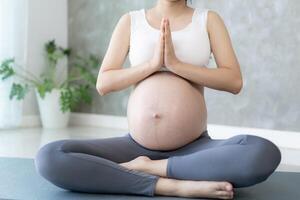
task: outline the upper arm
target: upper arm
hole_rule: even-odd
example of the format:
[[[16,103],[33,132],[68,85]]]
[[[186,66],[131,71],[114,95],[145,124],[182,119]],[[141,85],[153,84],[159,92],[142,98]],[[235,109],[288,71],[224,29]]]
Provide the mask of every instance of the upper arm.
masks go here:
[[[229,34],[225,25],[222,19],[219,14],[214,11],[209,10],[211,11],[208,11],[207,22],[207,28],[209,35],[211,47],[216,63],[218,67],[224,67],[229,68],[235,70],[236,73],[237,71],[237,75],[241,76],[240,67],[239,63],[236,57],[231,41]]]
[[[125,61],[129,49],[130,37],[130,14],[126,12],[119,20],[112,34],[108,48],[102,62],[101,67],[99,72],[102,72],[113,69],[120,69]]]

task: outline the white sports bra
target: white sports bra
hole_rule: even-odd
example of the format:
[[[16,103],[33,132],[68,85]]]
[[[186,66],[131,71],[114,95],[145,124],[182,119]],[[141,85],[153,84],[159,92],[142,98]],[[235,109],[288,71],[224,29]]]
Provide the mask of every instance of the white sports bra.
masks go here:
[[[195,8],[193,14],[192,21],[185,27],[177,31],[172,31],[172,39],[175,53],[178,59],[184,62],[192,64],[198,66],[208,66],[209,60],[211,53],[211,49],[207,30],[206,26],[208,9]],[[131,66],[135,66],[147,61],[151,59],[153,55],[155,46],[159,38],[160,30],[153,27],[147,21],[144,8],[139,10],[134,10],[129,12],[131,19],[131,31],[129,53],[129,59]],[[169,70],[164,67],[160,70],[164,71]]]

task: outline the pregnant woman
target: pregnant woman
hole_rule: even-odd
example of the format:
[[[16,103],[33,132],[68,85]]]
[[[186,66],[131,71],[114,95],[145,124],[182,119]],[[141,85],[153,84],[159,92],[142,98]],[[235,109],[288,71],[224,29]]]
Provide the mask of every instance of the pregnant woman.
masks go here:
[[[274,171],[281,161],[281,155],[279,149],[271,142],[263,138],[251,135],[239,135],[223,140],[212,139],[209,135],[207,129],[207,114],[204,96],[204,87],[238,94],[242,87],[242,79],[239,64],[236,57],[226,28],[220,16],[212,10],[188,7],[185,0],[158,0],[155,6],[149,10],[143,9],[131,11],[121,17],[114,31],[108,48],[100,69],[97,84],[97,89],[101,95],[121,90],[130,86],[134,86],[129,98],[127,109],[129,132],[122,136],[106,138],[81,140],[69,139],[55,141],[47,144],[41,148],[36,156],[35,162],[37,170],[42,176],[54,184],[64,189],[81,192],[100,193],[130,194],[150,196],[161,195],[187,197],[197,197],[227,199],[233,198],[233,188],[250,186],[266,180]],[[213,52],[218,67],[214,69],[206,68],[211,54]],[[131,67],[126,69],[122,67],[128,53]]]

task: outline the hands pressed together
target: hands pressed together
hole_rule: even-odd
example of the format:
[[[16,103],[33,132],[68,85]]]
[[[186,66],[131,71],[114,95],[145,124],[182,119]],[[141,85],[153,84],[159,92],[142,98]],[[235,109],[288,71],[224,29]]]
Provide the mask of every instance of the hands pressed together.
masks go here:
[[[172,40],[172,37],[170,27],[170,23],[168,19],[167,18],[163,18],[161,22],[160,29],[160,35],[159,40],[155,47],[154,54],[152,58],[149,62],[151,67],[152,67],[157,71],[162,67],[164,66],[170,70],[171,70],[171,67],[179,63],[180,62],[178,58],[176,57]]]

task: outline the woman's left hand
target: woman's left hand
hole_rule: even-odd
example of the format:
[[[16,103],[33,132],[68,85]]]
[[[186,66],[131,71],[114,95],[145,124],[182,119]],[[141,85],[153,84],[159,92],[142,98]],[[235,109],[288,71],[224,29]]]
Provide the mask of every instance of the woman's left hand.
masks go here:
[[[172,36],[170,28],[170,24],[168,19],[165,19],[164,23],[165,27],[164,32],[165,39],[164,56],[164,63],[167,69],[168,68],[170,70],[176,65],[179,63],[180,63],[180,61],[176,56],[174,49],[173,43],[172,40]]]

